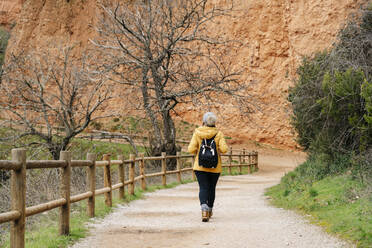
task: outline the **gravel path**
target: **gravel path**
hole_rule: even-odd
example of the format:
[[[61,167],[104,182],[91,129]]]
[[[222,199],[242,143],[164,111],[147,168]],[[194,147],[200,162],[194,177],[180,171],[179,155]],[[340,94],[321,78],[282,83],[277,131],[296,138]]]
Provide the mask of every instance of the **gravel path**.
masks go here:
[[[264,195],[264,189],[279,182],[281,176],[286,172],[292,169],[302,159],[297,157],[289,157],[262,156],[259,162],[261,171],[252,175],[232,176],[221,177],[217,186],[217,193],[213,217],[206,223],[201,222],[201,215],[198,200],[198,188],[197,183],[188,184],[147,194],[145,199],[134,201],[129,204],[120,206],[110,215],[104,219],[91,224],[90,236],[75,244],[73,248],[113,247],[144,248],[157,248],[162,247],[173,248],[193,248],[224,247],[235,248],[286,247],[317,248],[350,247],[349,245],[325,233],[320,227],[309,224],[309,221],[291,211],[276,208],[270,205]]]

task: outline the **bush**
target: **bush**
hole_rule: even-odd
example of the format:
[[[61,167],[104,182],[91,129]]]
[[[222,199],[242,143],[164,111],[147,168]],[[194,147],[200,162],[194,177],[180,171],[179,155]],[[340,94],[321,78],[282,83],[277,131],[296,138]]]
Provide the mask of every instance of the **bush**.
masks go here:
[[[354,177],[358,178],[369,187],[368,191],[369,189],[372,197],[372,148],[370,148],[370,149],[354,157],[352,161],[353,167],[353,173]]]
[[[303,146],[305,150],[331,154],[340,150],[343,152],[364,150],[371,145],[372,137],[372,84],[368,82],[362,70],[354,70],[350,68],[343,72],[336,70],[331,73],[322,71],[328,67],[324,54],[318,54],[314,59],[310,61],[306,58],[298,70],[299,74],[299,79],[295,86],[290,89],[289,101],[293,104],[293,113],[292,124],[298,133],[298,143]]]
[[[362,85],[368,85],[364,74],[361,70],[355,71],[353,69],[349,69],[344,72],[335,71],[334,74],[326,73],[323,80],[322,89],[325,95],[323,98],[318,101],[321,108],[321,114],[327,117],[323,123],[323,129],[321,133],[330,139],[326,144],[335,152],[341,149],[343,152],[352,151],[358,151],[365,148],[371,142],[368,138],[371,131],[364,117],[368,115],[365,104],[365,99],[361,93]],[[372,94],[366,98],[371,98]],[[368,95],[367,91],[364,92]]]
[[[368,8],[364,9],[361,15],[351,20],[339,33],[338,40],[330,50],[317,54],[313,57],[305,57],[297,71],[299,77],[294,86],[290,89],[288,99],[291,103],[293,108],[292,124],[298,133],[298,142],[310,155],[306,169],[300,167],[298,171],[305,170],[310,174],[307,180],[311,181],[320,179],[329,174],[339,173],[350,167],[356,168],[363,167],[365,159],[361,159],[372,146],[372,52],[372,3]],[[351,160],[353,156],[359,156],[358,159]],[[356,173],[360,174],[361,170]]]
[[[363,99],[365,102],[365,112],[364,118],[368,125],[368,128],[371,129],[372,123],[372,83],[367,81],[365,81],[362,86],[361,89],[361,95]]]
[[[320,115],[321,111],[321,107],[318,103],[318,100],[322,98],[324,94],[321,88],[324,75],[329,68],[328,57],[326,52],[316,54],[314,58],[305,57],[297,70],[299,78],[294,87],[289,90],[289,95],[288,100],[292,103],[293,113],[292,123],[298,134],[298,143],[307,150],[309,149],[311,145],[315,140],[322,128],[322,123],[325,119]]]

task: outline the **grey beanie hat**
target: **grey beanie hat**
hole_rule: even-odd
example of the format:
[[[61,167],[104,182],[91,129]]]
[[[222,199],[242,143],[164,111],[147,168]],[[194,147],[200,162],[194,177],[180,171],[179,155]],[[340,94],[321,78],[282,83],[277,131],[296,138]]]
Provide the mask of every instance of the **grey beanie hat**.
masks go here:
[[[204,125],[209,126],[215,126],[217,118],[215,114],[212,112],[208,112],[203,115],[203,121]]]

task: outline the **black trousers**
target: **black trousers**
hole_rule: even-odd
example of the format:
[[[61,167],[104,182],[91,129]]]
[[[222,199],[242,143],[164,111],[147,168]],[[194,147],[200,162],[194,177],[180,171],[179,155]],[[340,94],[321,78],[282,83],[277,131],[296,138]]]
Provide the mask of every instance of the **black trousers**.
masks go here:
[[[209,208],[213,208],[215,197],[215,191],[217,182],[220,175],[220,173],[215,173],[200,171],[194,171],[198,181],[199,185],[199,196],[200,204],[207,204]]]

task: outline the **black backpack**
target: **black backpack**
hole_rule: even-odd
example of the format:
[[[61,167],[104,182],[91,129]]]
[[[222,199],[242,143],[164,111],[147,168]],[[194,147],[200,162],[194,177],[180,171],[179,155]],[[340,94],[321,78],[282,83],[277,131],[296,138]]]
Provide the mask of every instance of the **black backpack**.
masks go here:
[[[216,168],[218,163],[218,159],[217,148],[216,143],[214,139],[216,135],[209,139],[203,139],[199,151],[198,159],[199,165],[200,166],[207,168]]]

